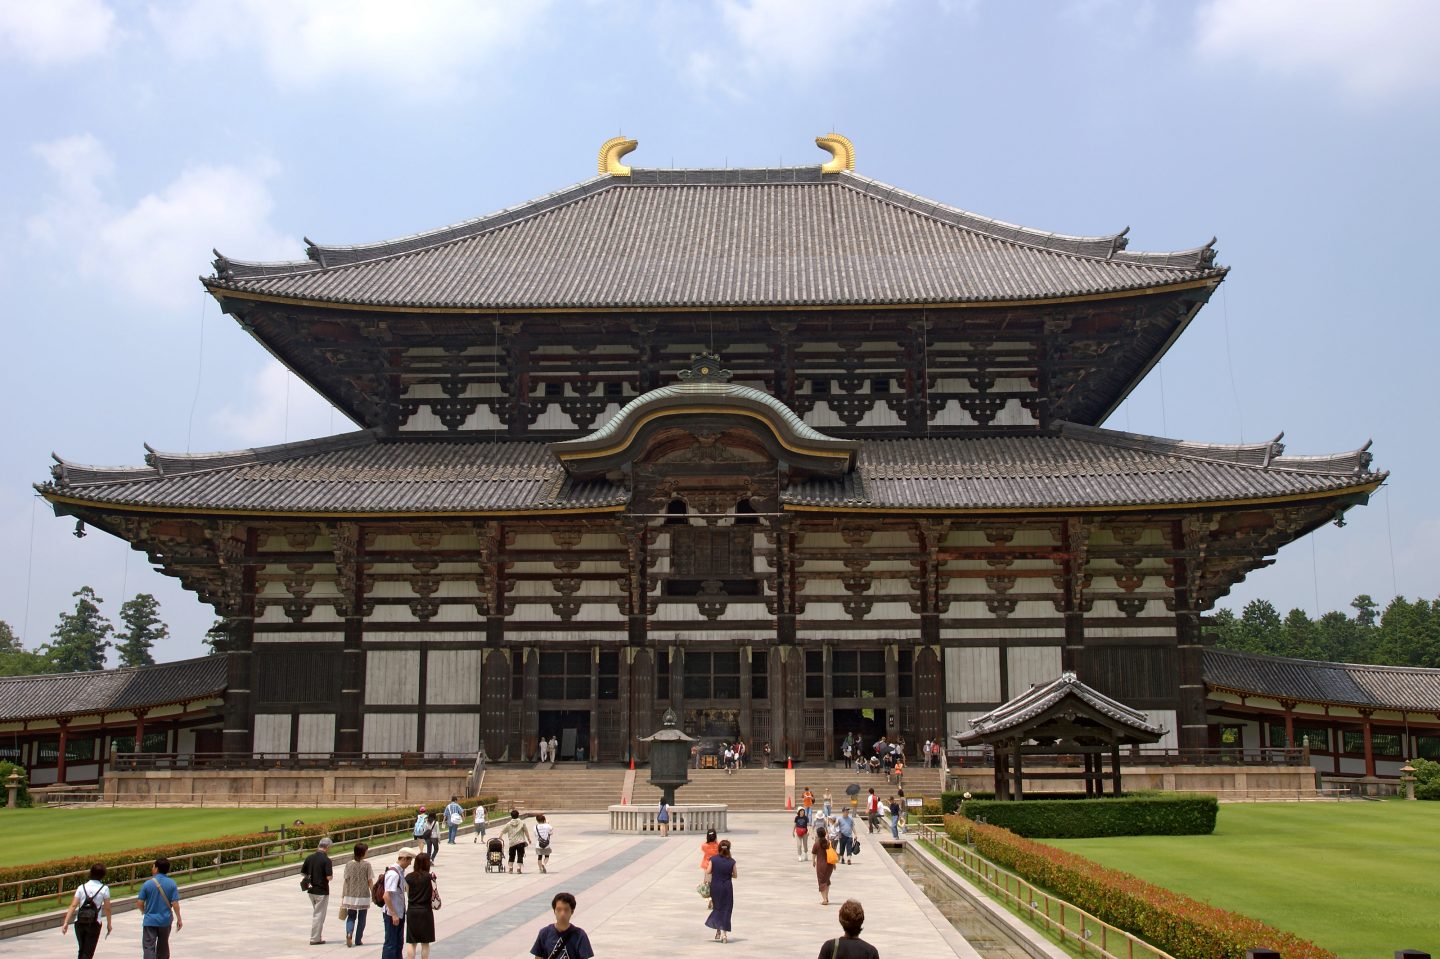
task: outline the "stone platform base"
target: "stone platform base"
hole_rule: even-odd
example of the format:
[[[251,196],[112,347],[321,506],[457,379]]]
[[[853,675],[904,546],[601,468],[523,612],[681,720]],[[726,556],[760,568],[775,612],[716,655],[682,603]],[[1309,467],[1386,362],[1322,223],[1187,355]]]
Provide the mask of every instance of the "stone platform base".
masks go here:
[[[130,801],[185,804],[247,802],[315,804],[329,802],[365,804],[408,803],[447,799],[464,793],[470,769],[306,770],[168,770],[107,773],[104,782],[104,802]]]
[[[718,834],[728,831],[728,807],[723,804],[687,804],[668,807],[671,819],[670,832],[704,833],[713,828]],[[611,832],[658,832],[658,805],[647,804],[639,806],[622,804],[608,806]]]

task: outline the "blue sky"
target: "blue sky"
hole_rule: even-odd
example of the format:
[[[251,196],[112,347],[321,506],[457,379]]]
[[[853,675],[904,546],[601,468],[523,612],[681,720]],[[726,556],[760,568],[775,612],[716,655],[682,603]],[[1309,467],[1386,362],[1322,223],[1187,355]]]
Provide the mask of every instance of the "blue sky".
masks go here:
[[[858,172],[956,206],[1041,229],[1095,235],[1131,225],[1132,250],[1194,247],[1214,236],[1231,277],[1162,364],[1107,425],[1210,442],[1266,440],[1283,430],[1289,453],[1335,453],[1374,439],[1375,462],[1395,475],[1370,506],[1280,553],[1277,564],[1248,578],[1221,605],[1267,596],[1283,608],[1343,608],[1354,594],[1440,596],[1440,497],[1435,496],[1437,312],[1433,292],[1440,106],[1440,3],[1313,0],[1035,3],[730,0],[679,3],[203,0],[172,3],[0,0],[0,295],[9,400],[0,452],[0,614],[31,646],[44,642],[79,585],[93,585],[112,618],[128,595],[153,591],[174,635],[157,653],[167,659],[197,654],[212,614],[120,541],[98,532],[79,540],[32,495],[31,483],[47,478],[51,449],[80,463],[138,464],[145,443],[166,451],[230,449],[340,431],[349,424],[280,368],[200,291],[212,247],[242,259],[300,258],[303,238],[345,244],[391,238],[507,207],[591,176],[599,143],[620,131],[640,139],[634,166],[754,166],[822,162],[812,138],[833,128],[856,142]]]

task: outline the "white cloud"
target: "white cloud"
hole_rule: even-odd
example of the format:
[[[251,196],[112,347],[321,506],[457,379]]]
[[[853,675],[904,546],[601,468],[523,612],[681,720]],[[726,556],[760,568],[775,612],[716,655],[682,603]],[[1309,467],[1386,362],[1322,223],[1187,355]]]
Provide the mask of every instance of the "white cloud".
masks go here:
[[[691,51],[685,67],[692,81],[736,95],[743,81],[753,81],[777,74],[793,79],[812,79],[829,73],[847,71],[857,58],[857,51],[885,31],[893,0],[721,0],[719,8],[725,35],[723,42]]]
[[[269,445],[353,430],[354,425],[280,363],[271,358],[252,378],[243,389],[241,402],[220,408],[211,418],[213,426],[221,433],[220,445],[232,448]]]
[[[0,0],[0,62],[12,58],[40,66],[63,65],[105,53],[119,37],[114,13],[103,0]]]
[[[1248,60],[1264,71],[1287,76],[1322,75],[1333,79],[1347,94],[1361,99],[1372,99],[1440,86],[1440,71],[1435,68],[1436,51],[1440,49],[1440,5],[1429,0],[1263,0],[1213,0],[1198,11],[1197,49],[1202,56]]]
[[[447,94],[481,71],[496,71],[496,61],[506,54],[518,54],[547,9],[548,0],[424,0],[400,4],[387,0],[192,0],[182,7],[153,6],[149,20],[174,54],[192,58],[212,58],[218,48],[255,49],[272,80],[282,87],[323,95],[321,83],[362,80],[414,98]]]
[[[34,149],[55,176],[56,192],[46,197],[42,209],[27,220],[28,233],[37,241],[70,250],[81,275],[114,285],[132,300],[173,310],[198,300],[197,276],[209,272],[210,249],[218,247],[249,259],[294,258],[302,247],[301,241],[281,235],[269,222],[273,204],[266,182],[276,171],[275,165],[264,160],[249,168],[227,165],[198,165],[183,170],[170,183],[127,206],[108,197],[114,163],[101,141],[85,134],[37,145]]]

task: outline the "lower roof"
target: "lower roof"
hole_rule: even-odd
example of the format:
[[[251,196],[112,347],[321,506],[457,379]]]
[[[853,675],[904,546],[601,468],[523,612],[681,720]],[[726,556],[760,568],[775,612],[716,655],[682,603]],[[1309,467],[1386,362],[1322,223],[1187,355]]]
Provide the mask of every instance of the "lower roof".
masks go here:
[[[1210,688],[1282,700],[1440,714],[1440,669],[1322,662],[1212,648],[1204,649],[1204,681]]]
[[[227,661],[225,656],[213,655],[204,657],[148,666],[81,672],[9,677],[0,678],[0,721],[56,718],[155,707],[204,699],[222,695],[227,685]]]
[[[1387,474],[1370,470],[1370,454],[1364,450],[1327,457],[1284,457],[1278,445],[1210,446],[1063,423],[1050,433],[861,441],[854,469],[843,477],[806,479],[781,495],[785,507],[831,510],[996,512],[1111,508],[1132,509],[1281,501],[1372,490]],[[51,482],[38,487],[53,502],[146,510],[354,516],[364,515],[485,514],[614,511],[626,506],[628,491],[604,479],[577,480],[569,476],[544,441],[493,441],[482,435],[439,440],[387,439],[370,430],[229,454],[177,455],[150,452],[143,467],[95,468],[58,460]]]

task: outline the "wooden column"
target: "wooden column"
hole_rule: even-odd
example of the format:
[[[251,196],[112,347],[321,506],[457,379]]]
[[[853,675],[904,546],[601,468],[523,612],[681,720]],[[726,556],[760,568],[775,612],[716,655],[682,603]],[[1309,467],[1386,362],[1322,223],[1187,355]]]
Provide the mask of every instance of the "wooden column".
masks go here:
[[[539,719],[538,714],[539,648],[531,646],[515,648],[514,655],[523,656],[523,689],[522,712],[519,747],[524,758],[529,759],[538,756]]]
[[[481,678],[482,696],[481,739],[486,755],[492,759],[499,759],[504,756],[510,739],[509,721],[511,712],[510,705],[512,697],[512,665],[510,652],[500,648],[489,648],[485,654]]]
[[[1285,745],[1287,749],[1295,747],[1294,733],[1293,710],[1296,703],[1290,702],[1282,702],[1284,713]]]
[[[364,614],[363,536],[358,524],[334,525],[330,531],[337,575],[337,586],[344,595],[344,602],[338,609],[343,612],[343,638],[340,691],[336,720],[334,750],[339,753],[357,754],[363,751],[363,723],[366,656],[363,648]]]
[[[1121,794],[1122,788],[1122,780],[1120,760],[1120,752],[1118,743],[1111,745],[1111,761],[1112,793],[1117,797]]]
[[[749,646],[741,646],[739,650],[740,668],[740,702],[739,735],[741,740],[747,743],[747,748],[753,745],[752,700],[752,672],[751,657],[754,653],[754,648]]]
[[[904,736],[905,731],[900,726],[900,698],[898,692],[898,646],[888,643],[883,649],[884,656],[887,711],[886,736],[887,741],[896,741]],[[909,744],[914,742],[913,737],[907,744],[907,748],[914,748]],[[905,758],[909,761],[914,757],[913,752]]]
[[[145,720],[148,710],[143,708],[135,709],[136,722],[134,732],[134,744],[133,751],[137,753],[143,752],[143,742],[145,731]]]
[[[67,768],[68,727],[70,720],[66,718],[59,719],[56,785],[65,784]]]
[[[822,728],[823,746],[820,758],[827,761],[833,758],[833,676],[832,645],[827,643],[822,647],[823,667],[823,723]],[[805,736],[802,728],[802,742]]]
[[[941,742],[943,749],[947,744],[946,739],[948,731],[943,710],[943,667],[941,657],[943,651],[937,646],[926,645],[915,649],[915,694],[917,710],[917,721],[922,729],[927,731]]]
[[[1362,732],[1365,768],[1365,776],[1373,779],[1376,775],[1375,764],[1372,743],[1372,723],[1371,719],[1373,712],[1369,710],[1359,710],[1363,720]]]
[[[242,556],[222,559],[222,563],[232,564],[238,559],[243,564],[239,576],[238,608],[233,616],[228,616],[227,681],[223,711],[222,747],[224,752],[250,754],[253,749],[253,709],[252,686],[256,579],[254,567],[243,560],[256,554],[258,547],[257,535],[253,529],[246,529]],[[219,551],[221,558],[233,552],[234,548],[222,542]]]
[[[1013,782],[1011,791],[1014,801],[1023,801],[1023,742],[1018,739],[1012,742],[1013,758]]]

